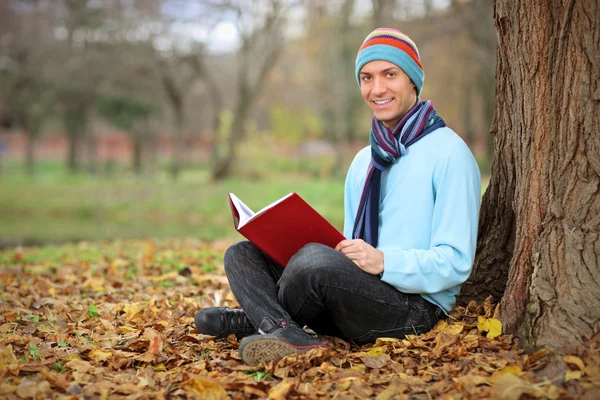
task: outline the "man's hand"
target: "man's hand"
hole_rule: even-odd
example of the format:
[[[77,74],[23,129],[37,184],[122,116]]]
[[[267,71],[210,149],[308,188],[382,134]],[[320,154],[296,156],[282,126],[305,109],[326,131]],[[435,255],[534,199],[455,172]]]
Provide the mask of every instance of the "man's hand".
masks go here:
[[[373,275],[378,275],[382,273],[384,269],[384,254],[361,239],[355,239],[351,240],[344,240],[337,244],[335,250],[340,252],[348,257],[360,268],[366,272]]]

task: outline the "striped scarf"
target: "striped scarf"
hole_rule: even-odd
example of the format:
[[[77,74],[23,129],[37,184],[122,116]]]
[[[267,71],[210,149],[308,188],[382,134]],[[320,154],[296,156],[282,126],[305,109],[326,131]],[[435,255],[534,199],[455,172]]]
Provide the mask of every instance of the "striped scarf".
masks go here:
[[[371,152],[372,157],[355,220],[353,232],[353,239],[360,238],[376,248],[378,243],[379,213],[381,182],[381,175],[383,171],[399,160],[401,156],[405,155],[407,148],[428,134],[441,127],[446,126],[445,122],[436,112],[431,101],[418,101],[407,113],[406,113],[391,131],[384,127],[382,123],[374,117],[370,134]]]

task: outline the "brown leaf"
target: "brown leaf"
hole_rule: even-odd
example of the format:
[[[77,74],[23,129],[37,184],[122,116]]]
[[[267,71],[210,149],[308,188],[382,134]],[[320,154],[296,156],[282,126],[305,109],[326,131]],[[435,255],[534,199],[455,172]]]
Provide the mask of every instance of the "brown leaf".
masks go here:
[[[274,387],[268,392],[268,398],[275,400],[285,400],[291,391],[296,387],[297,383],[295,379],[286,378]]]
[[[43,380],[40,382],[33,378],[24,378],[19,384],[16,390],[18,396],[23,399],[40,399],[47,398],[47,393],[51,390],[50,385],[47,381]]]
[[[435,347],[432,352],[438,357],[450,346],[454,344],[459,341],[459,336],[449,333],[443,332],[438,334],[435,340]]]
[[[519,399],[524,394],[526,394],[538,398],[542,398],[546,396],[546,394],[542,389],[519,377],[511,373],[500,374],[495,380],[494,389],[497,398],[501,400],[508,400]]]
[[[0,377],[1,379],[7,372],[15,376],[19,374],[20,366],[19,362],[14,354],[12,345],[8,344],[10,345],[4,346],[0,345]]]
[[[84,374],[90,371],[94,368],[89,362],[79,359],[76,358],[64,364],[66,365],[64,366],[80,373],[84,373]]]
[[[382,368],[386,366],[390,360],[390,356],[386,354],[383,354],[378,356],[372,357],[374,356],[369,356],[363,357],[361,358],[365,365],[370,368],[377,369]]]

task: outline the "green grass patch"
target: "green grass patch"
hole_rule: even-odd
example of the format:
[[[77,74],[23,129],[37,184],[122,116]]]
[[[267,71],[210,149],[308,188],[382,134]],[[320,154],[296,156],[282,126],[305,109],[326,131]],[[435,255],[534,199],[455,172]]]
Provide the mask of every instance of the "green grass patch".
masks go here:
[[[89,241],[153,237],[158,238],[183,237],[194,237],[204,240],[239,237],[234,230],[226,193],[233,192],[255,211],[291,192],[297,192],[341,231],[343,223],[343,180],[314,178],[306,175],[280,175],[258,180],[234,179],[216,183],[209,180],[206,171],[190,171],[183,174],[179,180],[173,181],[160,175],[156,177],[126,175],[114,178],[69,176],[55,171],[29,179],[19,176],[0,176],[0,243],[45,243],[88,240]],[[90,250],[90,262],[101,256]],[[43,258],[48,262],[60,262],[55,256]]]

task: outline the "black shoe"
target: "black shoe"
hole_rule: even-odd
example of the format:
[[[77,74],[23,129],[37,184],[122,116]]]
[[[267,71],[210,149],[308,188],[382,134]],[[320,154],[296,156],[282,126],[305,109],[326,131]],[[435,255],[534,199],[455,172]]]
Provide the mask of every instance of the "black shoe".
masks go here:
[[[292,354],[305,353],[312,349],[326,347],[326,344],[320,341],[314,336],[309,335],[303,329],[293,322],[287,323],[283,321],[278,324],[270,318],[266,317],[263,320],[259,328],[259,334],[247,337],[242,340],[239,349],[239,353],[242,360],[249,365],[256,365],[262,362],[266,363],[270,361],[274,361]]]
[[[199,310],[195,315],[195,326],[200,333],[207,335],[215,336],[218,338],[224,338],[234,333],[238,339],[240,339],[256,332],[243,310],[239,309],[233,309],[225,307],[210,307]]]

